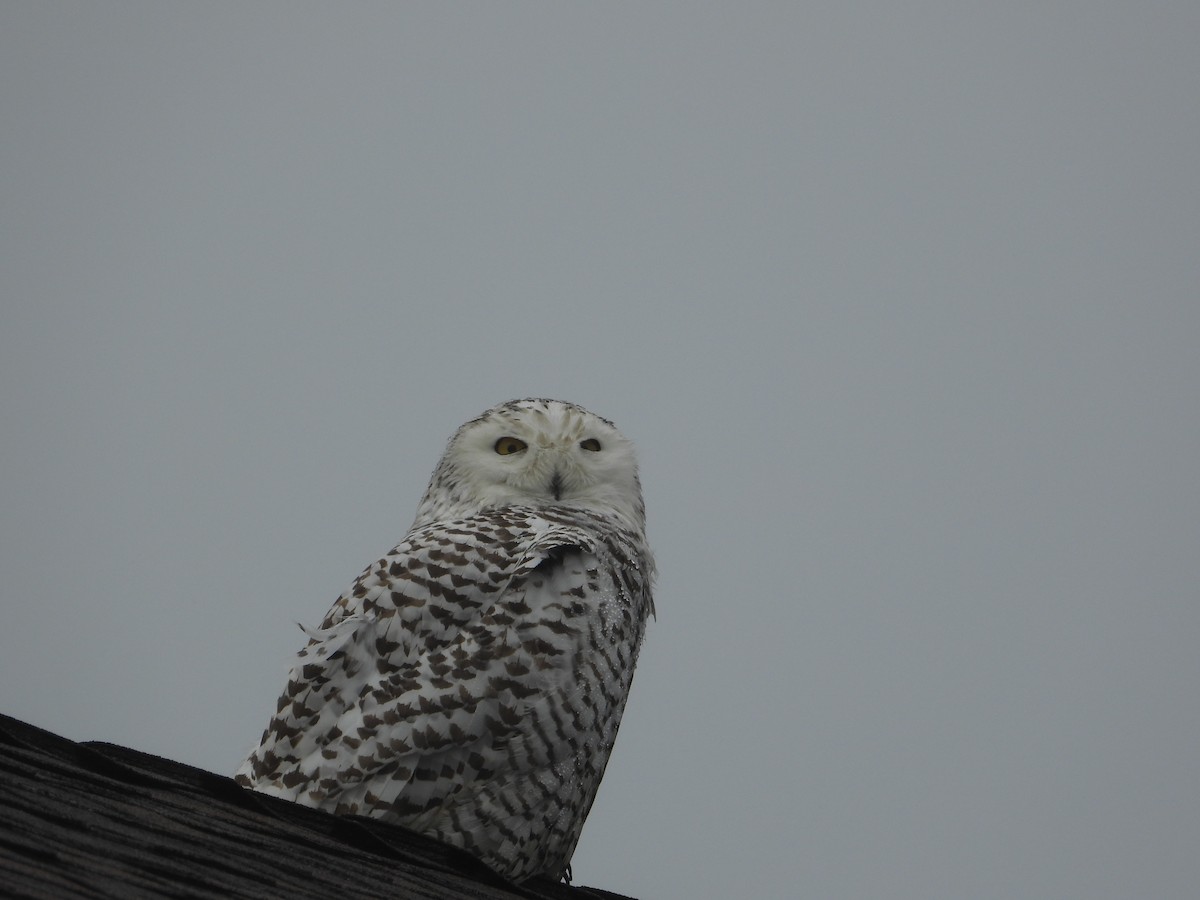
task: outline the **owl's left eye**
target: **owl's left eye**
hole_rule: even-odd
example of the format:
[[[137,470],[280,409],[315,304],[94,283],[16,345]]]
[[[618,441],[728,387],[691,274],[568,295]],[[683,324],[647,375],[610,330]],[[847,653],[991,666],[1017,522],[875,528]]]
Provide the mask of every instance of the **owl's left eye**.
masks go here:
[[[505,436],[498,439],[494,445],[494,449],[497,454],[504,455],[510,455],[521,452],[527,448],[527,444],[523,441],[517,438],[509,436]]]
[[[580,442],[580,446],[582,449],[594,452],[601,450],[600,442],[594,438],[589,438]]]

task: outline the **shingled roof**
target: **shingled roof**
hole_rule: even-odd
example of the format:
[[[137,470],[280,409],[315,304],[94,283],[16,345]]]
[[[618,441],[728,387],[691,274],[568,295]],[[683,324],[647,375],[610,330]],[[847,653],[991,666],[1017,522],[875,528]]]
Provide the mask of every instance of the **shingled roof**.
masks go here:
[[[78,897],[309,898],[470,898],[474,900],[624,898],[606,891],[539,880],[518,886],[510,884],[461,851],[402,828],[359,817],[339,817],[243,789],[231,779],[145,753],[105,743],[78,743],[0,714],[0,891],[10,896],[46,898]]]

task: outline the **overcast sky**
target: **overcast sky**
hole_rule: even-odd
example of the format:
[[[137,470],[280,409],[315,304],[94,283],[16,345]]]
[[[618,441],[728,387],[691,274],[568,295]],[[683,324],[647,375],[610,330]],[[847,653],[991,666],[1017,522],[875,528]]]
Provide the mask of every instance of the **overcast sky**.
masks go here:
[[[612,762],[574,861],[578,882],[647,898],[1193,898],[1200,866],[1200,4],[1086,2],[875,2],[554,4],[4,2],[0,22],[0,710],[74,739],[106,740],[228,774],[259,738],[303,635],[366,564],[402,538],[446,439],[461,422],[499,401],[533,394],[576,401],[613,420],[638,444],[659,576],[657,607]]]

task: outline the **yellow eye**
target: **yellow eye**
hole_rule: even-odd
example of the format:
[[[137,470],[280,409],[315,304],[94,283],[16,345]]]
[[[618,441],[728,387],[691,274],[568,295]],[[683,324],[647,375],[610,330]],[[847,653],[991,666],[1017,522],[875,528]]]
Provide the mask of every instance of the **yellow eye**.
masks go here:
[[[505,436],[498,439],[494,445],[494,449],[497,454],[504,455],[510,455],[521,452],[527,448],[527,444],[523,441],[517,438],[509,436]]]
[[[594,438],[589,438],[581,441],[580,446],[582,449],[595,452],[601,450],[600,442]]]

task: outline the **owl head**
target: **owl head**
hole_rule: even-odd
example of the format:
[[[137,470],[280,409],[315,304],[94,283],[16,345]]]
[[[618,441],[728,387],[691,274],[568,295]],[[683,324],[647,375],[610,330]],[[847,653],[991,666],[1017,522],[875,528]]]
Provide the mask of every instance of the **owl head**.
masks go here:
[[[524,399],[501,403],[461,426],[450,440],[420,504],[414,526],[471,515],[490,508],[511,505],[531,506],[570,505],[619,516],[639,532],[644,528],[644,510],[633,445],[610,421],[571,403],[545,399]]]

